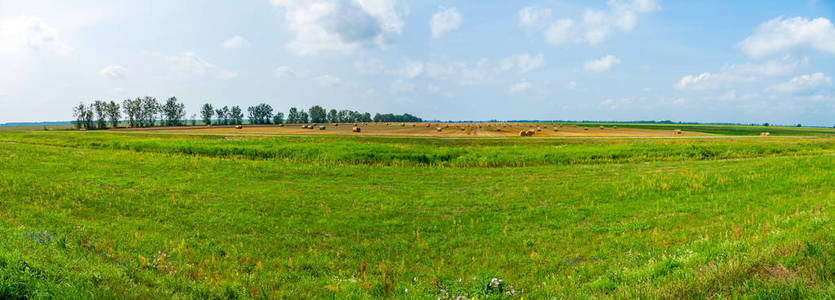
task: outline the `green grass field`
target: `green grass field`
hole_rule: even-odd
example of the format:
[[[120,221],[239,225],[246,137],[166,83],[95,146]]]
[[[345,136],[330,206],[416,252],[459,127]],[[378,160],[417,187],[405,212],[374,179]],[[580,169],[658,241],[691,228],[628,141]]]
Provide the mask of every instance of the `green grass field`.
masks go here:
[[[835,231],[832,213],[835,197],[835,140],[825,128],[802,137],[762,137],[561,139],[455,139],[331,136],[212,136],[113,132],[0,131],[0,298],[377,298],[420,299],[463,296],[467,299],[662,298],[830,298],[835,296]],[[723,131],[747,131],[731,127]]]

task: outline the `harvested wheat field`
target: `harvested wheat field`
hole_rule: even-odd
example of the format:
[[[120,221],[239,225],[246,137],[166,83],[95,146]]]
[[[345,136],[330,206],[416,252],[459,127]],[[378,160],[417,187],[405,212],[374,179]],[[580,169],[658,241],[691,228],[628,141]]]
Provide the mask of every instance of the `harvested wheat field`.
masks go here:
[[[607,126],[602,128],[598,126],[588,127],[573,125],[559,125],[539,123],[394,123],[390,124],[382,123],[356,123],[357,127],[361,129],[358,133],[353,131],[354,123],[343,123],[338,126],[327,126],[322,130],[318,123],[314,126],[303,124],[289,124],[282,127],[274,125],[246,125],[239,129],[233,126],[163,129],[167,132],[174,133],[240,134],[289,135],[353,135],[376,136],[414,136],[437,137],[510,137],[521,136],[521,131],[533,131],[532,137],[670,137],[707,136],[712,134],[699,132],[656,129],[622,128]]]

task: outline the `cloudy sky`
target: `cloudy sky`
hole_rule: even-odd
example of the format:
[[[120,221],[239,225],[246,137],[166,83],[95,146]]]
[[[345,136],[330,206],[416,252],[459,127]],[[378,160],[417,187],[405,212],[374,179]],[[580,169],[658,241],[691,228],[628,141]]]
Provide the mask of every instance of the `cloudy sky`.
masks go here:
[[[258,0],[224,1],[15,1],[0,0],[0,122],[58,120],[70,120],[72,106],[80,101],[115,100],[148,95],[163,99],[175,95],[186,104],[190,116],[203,103],[247,106],[265,102],[286,113],[290,106],[307,107],[314,105],[374,112],[412,113],[428,119],[477,120],[500,119],[647,120],[758,122],[835,125],[835,3],[831,1],[671,1],[657,0],[547,1]]]

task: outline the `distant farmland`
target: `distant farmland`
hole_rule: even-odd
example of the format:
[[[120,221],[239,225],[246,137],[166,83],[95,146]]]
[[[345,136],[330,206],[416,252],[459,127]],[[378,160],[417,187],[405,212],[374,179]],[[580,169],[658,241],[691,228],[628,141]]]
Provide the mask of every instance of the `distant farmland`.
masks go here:
[[[546,123],[501,124],[371,123],[356,134],[349,123],[306,130],[297,125],[194,128],[141,131],[109,130],[94,131],[44,130],[38,127],[0,132],[0,298],[376,298],[419,299],[462,296],[468,299],[621,298],[799,298],[832,296],[835,237],[832,211],[835,191],[835,129],[698,125]],[[519,137],[520,130],[536,130],[533,137]]]

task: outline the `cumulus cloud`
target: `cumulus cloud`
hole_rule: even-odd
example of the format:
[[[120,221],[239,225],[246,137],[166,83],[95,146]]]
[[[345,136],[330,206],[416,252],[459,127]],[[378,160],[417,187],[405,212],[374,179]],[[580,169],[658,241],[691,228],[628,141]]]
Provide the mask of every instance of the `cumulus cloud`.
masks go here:
[[[577,85],[576,81],[569,81],[566,86],[569,89],[574,89],[578,86]]]
[[[110,65],[101,69],[98,73],[102,76],[109,79],[122,79],[126,78],[127,73],[127,69],[125,67],[117,65]]]
[[[325,51],[349,52],[361,47],[376,44],[382,46],[393,36],[401,35],[404,24],[395,0],[270,0],[273,5],[284,10],[284,18],[290,30],[295,33],[295,40],[290,43],[289,47],[301,55],[310,55]]]
[[[324,75],[318,76],[314,78],[312,78],[316,81],[322,86],[331,87],[340,85],[342,81],[339,77],[331,75]]]
[[[461,85],[475,85],[483,82],[490,76],[492,71],[488,69],[488,65],[489,61],[484,57],[474,64],[469,64],[461,62],[443,63],[434,63],[430,62],[425,64],[425,74],[427,77],[439,80],[447,80],[454,81]]]
[[[519,21],[519,25],[523,27],[528,27],[532,28],[539,27],[543,25],[550,20],[552,12],[550,8],[525,7],[518,11],[518,15]]]
[[[445,33],[456,30],[460,27],[462,20],[461,15],[455,7],[446,8],[444,7],[440,7],[438,12],[433,15],[430,22],[432,35],[433,38],[441,38]]]
[[[517,54],[504,59],[499,69],[501,71],[509,71],[515,67],[521,75],[522,74],[527,73],[540,68],[545,65],[545,59],[543,54],[534,55],[524,54]]]
[[[25,53],[28,51],[46,51],[58,55],[67,55],[72,49],[69,45],[64,42],[58,31],[36,16],[16,16],[0,20],[0,53],[13,53],[11,54]]]
[[[212,76],[219,79],[232,79],[238,77],[237,73],[219,67],[203,59],[193,52],[186,52],[178,56],[168,56],[164,58],[169,64],[173,71],[185,77],[196,76]]]
[[[424,68],[424,64],[420,61],[405,61],[402,65],[399,72],[401,76],[410,79],[420,76],[423,72]]]
[[[626,98],[618,99],[618,100],[610,98],[608,98],[601,101],[600,105],[606,108],[613,110],[626,106],[628,106],[633,103],[632,99]]]
[[[721,87],[724,83],[736,80],[736,77],[728,74],[718,73],[711,73],[705,72],[698,75],[687,75],[681,78],[675,85],[675,87],[681,89],[698,90],[715,89]]]
[[[835,27],[827,18],[821,18],[810,19],[801,17],[789,18],[778,17],[759,25],[753,34],[742,41],[738,45],[745,54],[751,57],[760,58],[797,49],[811,49],[835,54]]]
[[[415,85],[411,83],[398,79],[392,83],[391,88],[392,92],[397,93],[395,94],[408,93],[413,92],[415,89]]]
[[[509,92],[513,94],[517,94],[522,93],[528,90],[532,87],[531,83],[526,80],[527,79],[522,79],[521,81],[510,86],[509,91]]]
[[[585,70],[591,72],[604,72],[608,71],[615,65],[620,63],[620,59],[616,57],[611,55],[607,55],[598,59],[590,61],[585,62],[584,67]]]
[[[630,2],[623,2],[612,0],[608,3],[609,9],[605,11],[589,9],[585,10],[580,21],[576,21],[571,18],[563,18],[555,20],[544,30],[545,41],[553,45],[561,45],[581,43],[587,43],[591,45],[598,45],[604,42],[613,34],[613,27],[624,32],[632,32],[637,25],[639,15],[651,13],[660,10],[660,6],[656,0],[634,0]],[[530,7],[526,7],[519,11],[520,25],[527,27],[542,23],[544,19],[550,19],[550,10],[545,12]]]
[[[830,86],[832,85],[832,78],[820,72],[818,72],[811,74],[807,74],[795,77],[788,81],[772,87],[771,90],[786,93],[803,93],[817,90],[823,87]]]
[[[280,79],[285,78],[293,77],[297,76],[293,69],[288,66],[280,66],[276,68],[275,73],[276,78]]]
[[[236,49],[249,47],[251,44],[247,39],[241,36],[236,35],[229,39],[223,42],[221,46],[224,48],[229,49]]]
[[[696,75],[687,75],[681,78],[674,86],[679,89],[696,90],[706,90],[722,88],[732,83],[739,82],[752,82],[762,78],[787,75],[794,73],[798,66],[807,61],[805,60],[801,61],[794,59],[789,56],[786,56],[780,59],[763,62],[758,64],[750,63],[728,65],[724,67],[718,72],[706,72]]]
[[[364,74],[378,75],[386,72],[386,68],[384,63],[380,60],[375,58],[365,59],[354,62],[354,66],[357,71]]]

